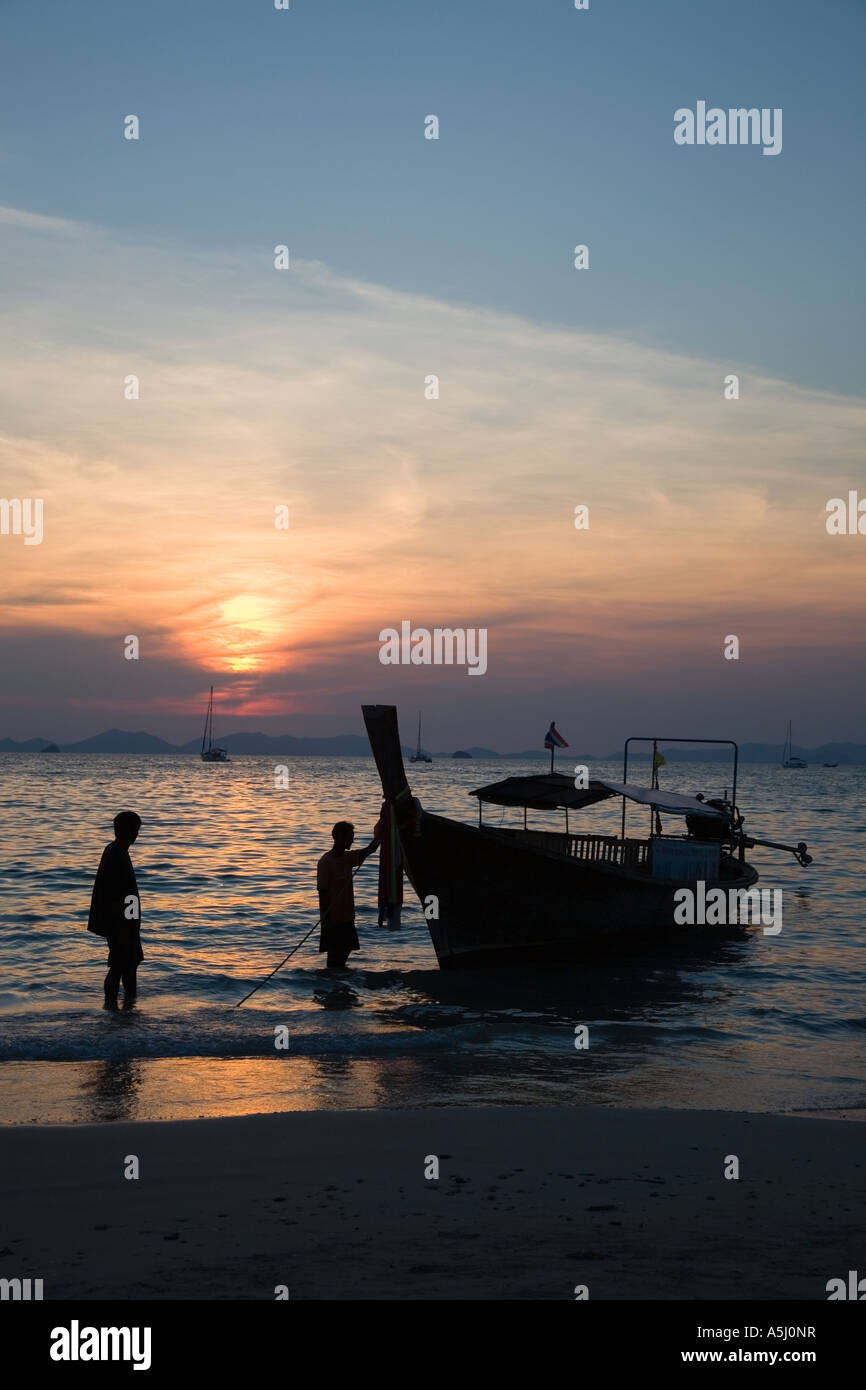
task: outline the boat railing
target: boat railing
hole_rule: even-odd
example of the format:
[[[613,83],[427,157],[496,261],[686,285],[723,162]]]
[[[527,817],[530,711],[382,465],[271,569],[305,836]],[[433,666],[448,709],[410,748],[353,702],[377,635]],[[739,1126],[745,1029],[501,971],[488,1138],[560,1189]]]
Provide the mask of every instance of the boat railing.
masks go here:
[[[594,862],[615,864],[629,871],[635,871],[648,865],[651,844],[646,839],[626,838],[588,834],[571,834],[566,837],[572,842],[570,852],[573,857]]]
[[[624,840],[620,836],[583,833],[568,833],[526,830],[511,832],[525,843],[534,844],[543,849],[587,862],[619,867],[629,872],[635,872],[647,868],[649,863],[650,841],[646,839],[628,838]]]

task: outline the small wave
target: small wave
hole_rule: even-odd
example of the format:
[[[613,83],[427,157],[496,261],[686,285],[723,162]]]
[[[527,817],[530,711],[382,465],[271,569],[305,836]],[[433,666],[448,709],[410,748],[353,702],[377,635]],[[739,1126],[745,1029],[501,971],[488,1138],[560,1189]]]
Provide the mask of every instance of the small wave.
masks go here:
[[[109,1027],[101,1030],[90,1027],[76,1031],[65,1030],[62,1038],[46,1036],[0,1042],[0,1063],[17,1061],[90,1062],[126,1060],[208,1058],[213,1060],[251,1058],[289,1064],[293,1058],[342,1057],[357,1059],[398,1054],[409,1051],[439,1051],[442,1043],[437,1033],[409,1027],[367,1032],[311,1029],[300,1031],[288,1017],[289,1045],[285,1052],[275,1050],[272,1016],[265,1029],[250,1028],[249,1024],[237,1030],[188,1026],[148,1031],[133,1012],[104,1015]],[[478,1029],[475,1023],[463,1023],[463,1041],[472,1048],[478,1042]]]

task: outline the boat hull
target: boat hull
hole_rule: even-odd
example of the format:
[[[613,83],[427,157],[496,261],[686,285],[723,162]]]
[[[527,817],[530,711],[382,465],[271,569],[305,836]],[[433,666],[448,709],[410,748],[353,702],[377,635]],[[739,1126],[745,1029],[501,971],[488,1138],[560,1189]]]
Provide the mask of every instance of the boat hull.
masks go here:
[[[562,955],[591,955],[611,946],[645,948],[648,942],[700,936],[742,935],[743,927],[679,926],[674,919],[676,889],[688,886],[694,892],[696,884],[627,874],[520,844],[519,837],[465,825],[422,811],[416,833],[407,827],[400,836],[407,873],[424,910],[439,965],[448,968]],[[706,886],[747,889],[757,883],[758,873],[753,867],[729,862],[729,874]]]

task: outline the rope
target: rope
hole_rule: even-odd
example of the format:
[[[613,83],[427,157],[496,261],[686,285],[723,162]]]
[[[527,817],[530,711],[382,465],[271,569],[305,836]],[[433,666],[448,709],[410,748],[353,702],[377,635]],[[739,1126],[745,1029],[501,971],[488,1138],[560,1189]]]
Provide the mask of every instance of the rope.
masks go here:
[[[286,962],[306,941],[321,924],[321,916],[305,935],[270,973],[233,1007],[238,1008],[269,981],[282,967]],[[342,892],[349,886],[362,867],[362,862],[353,871],[351,877],[344,886]],[[341,894],[336,894],[335,902],[339,900]]]

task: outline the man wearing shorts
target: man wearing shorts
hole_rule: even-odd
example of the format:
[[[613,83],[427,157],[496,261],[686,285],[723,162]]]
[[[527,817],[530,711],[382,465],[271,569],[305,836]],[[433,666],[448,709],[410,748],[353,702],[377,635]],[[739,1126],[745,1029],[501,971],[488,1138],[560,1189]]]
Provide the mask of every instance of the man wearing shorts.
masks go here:
[[[354,837],[354,826],[348,822],[339,822],[332,828],[333,848],[320,858],[317,867],[317,883],[320,905],[321,928],[319,952],[327,952],[327,968],[341,968],[345,966],[350,952],[360,949],[355,924],[355,909],[353,889],[353,869],[361,864],[379,846],[376,837],[362,850],[353,851],[351,847]]]

